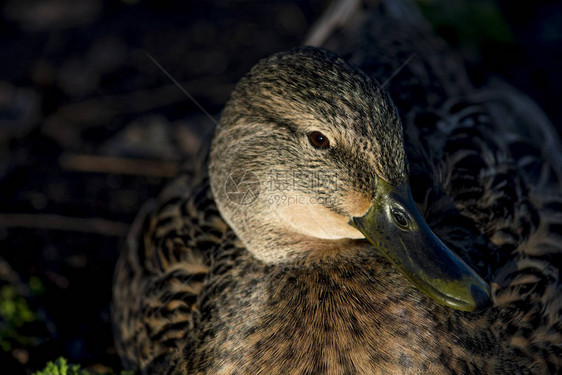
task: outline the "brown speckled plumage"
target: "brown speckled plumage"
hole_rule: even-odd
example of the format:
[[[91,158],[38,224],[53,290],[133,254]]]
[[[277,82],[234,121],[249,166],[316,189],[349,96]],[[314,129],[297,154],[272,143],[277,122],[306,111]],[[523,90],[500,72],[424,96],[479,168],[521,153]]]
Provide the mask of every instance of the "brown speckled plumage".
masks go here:
[[[474,91],[456,58],[433,37],[414,10],[395,1],[384,1],[379,6],[359,8],[347,26],[330,34],[322,43],[362,68],[349,65],[332,53],[312,48],[297,49],[265,59],[239,84],[225,110],[212,147],[209,178],[203,170],[194,181],[182,175],[140,217],[116,268],[113,316],[118,350],[126,366],[148,374],[553,374],[562,370],[562,301],[560,281],[562,258],[562,209],[560,169],[562,154],[542,113],[525,97],[505,85]],[[263,188],[254,204],[242,205],[229,199],[224,188],[228,174],[237,169],[252,170],[261,181],[273,170],[336,172],[338,189],[296,183],[286,193],[328,198],[323,207],[345,218],[364,210],[358,201],[369,200],[379,178],[397,184],[409,179],[415,200],[435,233],[492,285],[492,305],[473,314],[442,307],[421,293],[364,239],[341,237],[311,239],[309,232],[294,232],[279,219],[299,207],[268,206],[268,190]],[[333,147],[327,150],[314,149],[307,141],[307,132],[318,129],[329,135]],[[383,81],[414,51],[418,55],[386,87],[396,106],[374,80]],[[327,216],[323,210],[314,220]],[[321,208],[309,205],[310,212]]]

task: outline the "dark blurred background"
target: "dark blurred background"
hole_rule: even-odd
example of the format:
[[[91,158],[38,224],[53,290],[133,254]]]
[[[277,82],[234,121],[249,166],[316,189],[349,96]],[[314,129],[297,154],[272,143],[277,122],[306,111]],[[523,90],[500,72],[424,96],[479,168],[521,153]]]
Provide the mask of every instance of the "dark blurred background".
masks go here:
[[[109,315],[113,267],[129,226],[142,204],[157,194],[183,163],[191,169],[200,139],[211,133],[215,125],[146,57],[149,52],[216,119],[234,84],[257,60],[273,52],[300,45],[307,31],[329,4],[329,0],[262,1],[82,0],[11,0],[0,4],[0,374],[25,374],[44,367],[45,363],[62,355],[95,371],[121,368],[113,346]],[[559,100],[562,96],[562,3],[553,1],[461,0],[417,0],[418,5],[440,35],[465,56],[475,84],[481,84],[492,75],[499,76],[529,95],[544,109],[560,133],[562,118]]]

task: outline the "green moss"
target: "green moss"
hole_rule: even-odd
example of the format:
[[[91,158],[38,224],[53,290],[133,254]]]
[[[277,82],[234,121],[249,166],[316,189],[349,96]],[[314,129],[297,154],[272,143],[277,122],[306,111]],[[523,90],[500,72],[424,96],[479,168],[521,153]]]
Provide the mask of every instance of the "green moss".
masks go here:
[[[93,373],[83,369],[81,369],[79,365],[69,364],[65,358],[61,357],[53,362],[48,362],[45,368],[41,371],[36,372],[32,375],[116,375],[112,373],[107,373],[101,374],[97,373]],[[134,373],[130,371],[123,371],[118,374],[121,375],[134,375]]]
[[[91,375],[86,371],[80,369],[80,366],[71,364],[68,364],[65,358],[60,357],[54,362],[48,362],[48,363],[44,370],[34,373],[34,375]]]

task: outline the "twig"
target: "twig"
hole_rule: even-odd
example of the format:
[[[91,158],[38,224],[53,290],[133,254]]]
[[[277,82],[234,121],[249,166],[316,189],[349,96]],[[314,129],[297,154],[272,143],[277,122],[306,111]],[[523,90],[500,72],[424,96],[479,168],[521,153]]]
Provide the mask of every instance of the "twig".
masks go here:
[[[359,9],[360,4],[360,0],[339,0],[331,3],[330,7],[328,9],[322,16],[311,28],[303,43],[304,45],[319,46],[326,42],[329,35],[346,24],[357,9]]]
[[[52,214],[0,214],[0,227],[30,228],[37,229],[59,230],[64,231],[72,231],[99,234],[109,236],[114,236],[121,237],[127,235],[129,224],[98,218],[83,218],[69,217]]]
[[[176,162],[157,161],[125,158],[110,157],[91,155],[69,154],[63,154],[59,159],[59,164],[62,169],[75,171],[114,174],[119,174],[168,178],[175,176],[178,172],[180,168],[180,164]]]

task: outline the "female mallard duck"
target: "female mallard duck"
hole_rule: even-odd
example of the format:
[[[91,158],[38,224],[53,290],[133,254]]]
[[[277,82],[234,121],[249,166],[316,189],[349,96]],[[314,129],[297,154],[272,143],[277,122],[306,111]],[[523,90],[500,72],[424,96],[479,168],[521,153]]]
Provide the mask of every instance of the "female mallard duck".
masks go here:
[[[134,230],[128,247],[121,256],[116,269],[113,316],[118,350],[126,366],[147,374],[405,374],[501,374],[556,373],[562,369],[562,301],[559,278],[562,250],[562,203],[558,197],[560,151],[547,122],[528,100],[506,88],[475,93],[452,58],[429,34],[415,14],[389,0],[351,29],[343,29],[321,41],[361,65],[362,69],[325,50],[310,47],[291,50],[262,60],[240,81],[225,108],[210,151],[208,177],[204,169],[193,182],[181,175],[162,195],[159,203]],[[390,76],[395,65],[413,52],[419,53],[414,61],[394,77],[389,88],[397,107],[375,80]]]

